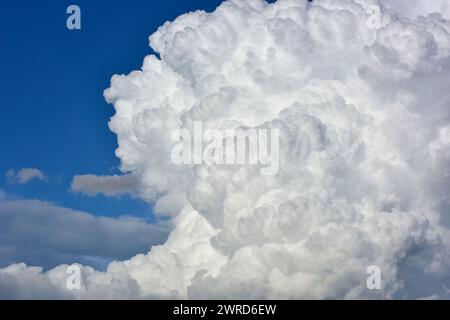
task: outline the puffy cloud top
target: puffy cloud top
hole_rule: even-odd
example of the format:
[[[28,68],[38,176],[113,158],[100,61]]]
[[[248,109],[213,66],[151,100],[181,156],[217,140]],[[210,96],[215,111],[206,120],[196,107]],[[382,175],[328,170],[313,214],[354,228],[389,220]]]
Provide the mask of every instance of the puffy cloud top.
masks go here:
[[[374,0],[316,0],[311,4],[306,1],[282,0],[272,4],[259,0],[231,0],[223,3],[212,13],[199,11],[183,15],[163,25],[150,38],[150,45],[161,57],[146,56],[141,70],[113,77],[105,96],[117,111],[110,123],[111,130],[117,134],[123,170],[139,178],[143,197],[160,207],[162,213],[173,215],[174,229],[163,246],[154,246],[149,254],[136,256],[127,261],[112,263],[104,274],[84,267],[84,285],[81,291],[68,292],[60,281],[65,268],[60,267],[46,273],[19,264],[0,271],[0,277],[11,289],[21,285],[20,275],[26,276],[30,283],[49,286],[48,292],[66,297],[229,298],[410,298],[446,296],[448,287],[450,206],[449,196],[450,138],[450,22],[435,14],[409,21],[382,7],[377,28],[368,27],[369,7],[379,4]],[[280,171],[274,176],[261,176],[259,166],[195,165],[178,166],[171,162],[170,155],[174,144],[169,133],[180,128],[192,129],[194,121],[202,121],[205,128],[276,128],[280,130]],[[371,265],[378,265],[382,273],[382,290],[368,290],[366,268]],[[174,208],[167,205],[168,200],[178,203]]]
[[[426,16],[431,13],[438,12],[443,16],[448,19],[450,18],[450,2],[447,0],[431,0],[433,1],[425,0],[382,0],[387,6],[394,9],[400,13],[408,16],[411,18],[415,18],[421,15]]]

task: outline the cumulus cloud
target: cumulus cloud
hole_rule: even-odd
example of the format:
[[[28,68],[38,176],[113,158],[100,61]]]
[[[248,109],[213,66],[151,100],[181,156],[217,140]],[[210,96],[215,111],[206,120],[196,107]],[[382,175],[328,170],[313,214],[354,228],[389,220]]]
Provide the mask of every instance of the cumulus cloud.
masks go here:
[[[148,254],[110,264],[105,273],[83,266],[83,290],[68,292],[64,287],[64,266],[46,272],[17,264],[0,271],[0,292],[9,292],[9,297],[40,296],[39,286],[47,296],[70,298],[288,298],[402,298],[447,297],[449,288],[450,140],[450,22],[434,15],[410,21],[383,8],[377,28],[368,27],[369,7],[379,3],[375,0],[318,0],[310,4],[305,1],[283,0],[270,4],[260,0],[233,0],[225,2],[212,13],[198,11],[183,15],[159,28],[150,38],[150,45],[161,57],[146,56],[141,70],[113,77],[105,96],[117,111],[110,123],[111,130],[117,134],[122,168],[139,179],[141,196],[171,216],[174,228],[165,244],[153,247]],[[174,143],[169,136],[176,129],[192,129],[194,121],[202,121],[205,129],[275,128],[280,130],[280,168],[275,176],[261,176],[260,165],[176,165],[169,159]],[[366,286],[366,268],[371,265],[380,266],[383,289],[370,291]],[[170,199],[176,199],[182,210],[169,207]]]
[[[23,168],[18,171],[17,172],[12,169],[7,171],[5,175],[6,175],[8,181],[11,183],[26,184],[32,180],[35,179],[43,181],[47,180],[46,176],[39,169],[31,168]]]
[[[100,176],[89,174],[87,175],[75,175],[72,181],[70,190],[73,192],[79,192],[91,197],[100,194],[107,196],[119,196],[127,194],[131,195],[136,194],[139,189],[139,180],[132,175],[128,174],[122,175]]]
[[[450,2],[447,0],[389,0],[381,0],[387,7],[395,10],[401,14],[407,16],[411,18],[415,18],[419,16],[426,16],[432,13],[440,13],[444,18],[450,19]]]
[[[48,268],[59,264],[76,262],[92,264],[96,266],[103,265],[112,260],[124,259],[138,253],[147,251],[152,245],[164,242],[167,237],[167,228],[160,225],[149,224],[135,218],[127,217],[112,218],[108,217],[97,217],[87,213],[61,207],[38,200],[5,200],[0,202],[0,266],[6,266],[16,262],[23,262]]]

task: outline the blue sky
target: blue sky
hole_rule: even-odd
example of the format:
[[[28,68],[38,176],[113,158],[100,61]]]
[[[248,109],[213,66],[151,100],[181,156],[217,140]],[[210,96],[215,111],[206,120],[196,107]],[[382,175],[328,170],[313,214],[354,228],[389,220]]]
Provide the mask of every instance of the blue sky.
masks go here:
[[[0,59],[4,76],[0,78],[0,86],[2,90],[2,116],[0,120],[0,144],[1,148],[0,169],[2,173],[10,169],[39,168],[49,177],[48,183],[34,181],[26,185],[8,185],[4,174],[0,175],[0,188],[9,193],[29,198],[43,199],[76,209],[104,215],[136,214],[143,215],[148,213],[148,205],[124,196],[119,199],[102,197],[90,198],[68,192],[72,177],[77,174],[88,174],[106,175],[118,173],[119,160],[115,157],[116,137],[108,128],[108,120],[113,114],[113,108],[104,101],[103,90],[108,87],[111,76],[116,73],[127,73],[140,67],[144,56],[151,53],[147,38],[158,26],[182,13],[198,9],[212,10],[221,1],[145,1],[141,0],[123,1],[25,1],[3,3],[0,23],[2,47]],[[73,3],[79,5],[82,12],[82,30],[70,32],[66,27],[66,7]]]
[[[124,1],[49,1],[20,0],[3,3],[0,15],[0,35],[1,43],[0,58],[3,75],[0,79],[0,86],[2,93],[0,125],[0,191],[7,194],[9,199],[37,199],[50,202],[58,206],[85,212],[98,216],[118,217],[124,215],[131,215],[153,222],[150,205],[128,196],[116,197],[95,196],[89,197],[69,191],[73,175],[87,174],[104,175],[119,174],[119,159],[115,158],[116,136],[108,130],[108,120],[113,114],[113,107],[104,102],[103,91],[108,87],[111,75],[127,73],[140,67],[144,56],[153,53],[148,45],[148,36],[167,20],[172,20],[180,14],[199,9],[212,10],[222,1],[189,1],[183,0],[161,1],[132,0]],[[17,171],[22,168],[37,168],[45,174],[47,181],[33,180],[25,184],[10,183],[4,174],[10,169]],[[82,13],[82,29],[69,31],[66,27],[67,7],[72,4],[79,5]],[[9,249],[7,263],[26,258],[25,254],[14,258],[15,250]],[[66,262],[56,259],[55,263]],[[0,255],[0,267],[3,262]],[[32,263],[41,261],[24,261]]]

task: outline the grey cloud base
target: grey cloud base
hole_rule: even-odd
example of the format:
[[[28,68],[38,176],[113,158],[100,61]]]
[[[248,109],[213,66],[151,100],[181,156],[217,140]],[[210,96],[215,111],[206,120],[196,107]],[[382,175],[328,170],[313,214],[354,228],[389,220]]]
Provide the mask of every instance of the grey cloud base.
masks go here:
[[[127,195],[137,195],[139,188],[139,181],[131,175],[126,175],[98,176],[90,174],[86,175],[78,175],[74,176],[71,185],[71,192],[79,192],[91,197],[101,194],[112,197]]]
[[[161,225],[148,224],[135,218],[127,217],[114,218],[106,217],[97,217],[87,213],[60,207],[47,202],[36,200],[0,200],[0,265],[5,266],[17,261],[22,261],[32,265],[38,265],[47,268],[64,263],[78,262],[95,266],[103,266],[112,260],[122,260],[134,254],[147,251],[152,245],[163,243],[167,238],[168,228]]]
[[[311,6],[302,1],[285,0],[270,4],[260,1],[225,1],[214,13],[196,12],[183,15],[159,28],[150,38],[150,45],[162,57],[147,56],[140,71],[113,77],[105,97],[117,109],[109,127],[117,134],[123,170],[139,178],[140,195],[171,216],[174,228],[165,244],[153,247],[149,253],[109,265],[106,273],[83,267],[83,289],[72,291],[65,290],[65,266],[43,273],[37,269],[16,265],[0,270],[0,291],[11,297],[41,296],[34,288],[45,287],[47,293],[65,298],[282,298],[345,299],[360,298],[447,298],[450,285],[449,269],[450,111],[450,22],[437,15],[410,21],[383,9],[378,29],[367,28],[368,8],[379,3],[374,0],[316,0]],[[170,161],[173,144],[169,133],[178,128],[192,129],[194,121],[202,121],[205,128],[276,128],[280,130],[280,170],[275,176],[261,176],[259,166],[177,166]],[[383,289],[371,291],[366,288],[367,268],[370,264],[380,266]],[[178,199],[182,209],[171,213],[166,199]]]

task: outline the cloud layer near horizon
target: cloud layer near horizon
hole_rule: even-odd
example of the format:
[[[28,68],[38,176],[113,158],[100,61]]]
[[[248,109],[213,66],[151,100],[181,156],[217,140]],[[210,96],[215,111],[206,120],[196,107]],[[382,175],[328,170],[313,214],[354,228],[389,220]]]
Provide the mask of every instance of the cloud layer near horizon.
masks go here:
[[[147,56],[140,71],[113,77],[105,97],[117,109],[109,127],[117,134],[123,170],[138,176],[142,197],[162,208],[161,212],[173,216],[174,229],[164,245],[154,246],[150,253],[110,264],[106,273],[83,267],[83,290],[69,291],[65,289],[65,265],[44,273],[39,269],[16,265],[0,270],[0,291],[5,297],[120,298],[392,298],[448,297],[449,273],[450,107],[450,22],[435,15],[410,22],[397,17],[390,11],[382,10],[379,29],[367,28],[368,7],[378,3],[374,0],[317,0],[311,5],[301,1],[285,0],[270,4],[257,0],[225,2],[211,14],[199,11],[183,15],[159,28],[150,38],[150,45],[162,57]],[[276,128],[280,130],[280,170],[276,176],[260,176],[260,166],[177,166],[169,160],[173,144],[169,133],[178,128],[191,129],[194,121],[203,121],[205,128],[224,129],[241,127]],[[370,265],[381,266],[383,287],[380,292],[366,289],[366,268]],[[171,207],[166,204],[176,200],[177,206]]]
[[[5,266],[17,261],[22,261],[47,268],[63,263],[76,262],[99,266],[104,266],[107,261],[124,259],[132,255],[148,250],[152,245],[163,243],[167,237],[167,227],[146,223],[138,219],[130,217],[122,217],[116,218],[94,216],[88,213],[60,207],[51,203],[38,200],[0,200],[0,265]]]

